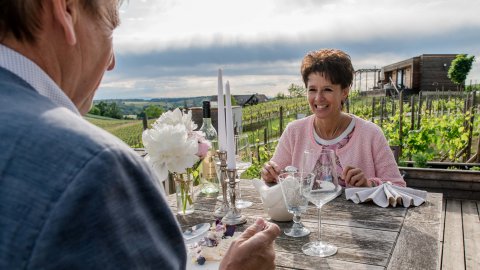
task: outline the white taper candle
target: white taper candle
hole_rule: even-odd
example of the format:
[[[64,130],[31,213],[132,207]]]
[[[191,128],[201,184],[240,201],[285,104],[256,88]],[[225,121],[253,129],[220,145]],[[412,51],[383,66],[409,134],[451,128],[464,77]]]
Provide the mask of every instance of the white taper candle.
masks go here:
[[[234,139],[233,118],[233,114],[231,102],[230,86],[228,80],[226,83],[225,89],[226,97],[225,95],[226,103],[226,123],[227,145],[227,168],[230,169],[234,169],[236,168],[235,157],[235,144]]]
[[[225,119],[224,98],[223,88],[222,69],[218,69],[218,89],[217,104],[218,126],[218,136],[219,150],[224,151],[226,151],[226,136]]]

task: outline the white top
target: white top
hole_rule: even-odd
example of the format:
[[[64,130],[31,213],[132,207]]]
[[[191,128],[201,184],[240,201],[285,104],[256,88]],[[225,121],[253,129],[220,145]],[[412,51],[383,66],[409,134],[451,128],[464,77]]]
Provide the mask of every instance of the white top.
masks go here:
[[[1,44],[0,45],[0,67],[7,69],[24,80],[29,84],[40,94],[46,97],[56,104],[66,108],[78,115],[80,115],[79,111],[73,103],[51,78],[37,65],[29,59],[15,51]]]
[[[352,118],[351,122],[350,123],[343,133],[342,133],[337,137],[333,139],[329,140],[322,139],[315,131],[315,129],[313,129],[313,133],[315,140],[318,144],[325,145],[333,145],[338,143],[346,137],[351,133],[355,126],[355,118]]]

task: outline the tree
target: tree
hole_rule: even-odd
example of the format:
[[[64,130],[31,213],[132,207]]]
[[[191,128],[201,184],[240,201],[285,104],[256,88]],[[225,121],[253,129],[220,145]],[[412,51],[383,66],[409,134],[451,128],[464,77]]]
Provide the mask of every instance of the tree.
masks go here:
[[[93,105],[89,112],[87,113],[95,115],[101,115],[100,113],[100,109],[96,106],[98,105]]]
[[[95,106],[99,109],[100,113],[99,115],[104,116],[107,111],[108,104],[106,102],[102,101],[100,102]]]
[[[275,99],[280,100],[281,99],[285,99],[286,97],[284,93],[280,92],[279,91],[275,97]]]
[[[145,112],[147,116],[149,119],[153,118],[157,118],[163,113],[163,109],[161,107],[153,105],[149,105],[146,109],[145,107]]]
[[[306,92],[306,89],[301,86],[297,85],[292,83],[288,89],[288,91],[291,97],[298,97],[305,96]]]
[[[463,88],[466,78],[472,67],[473,62],[475,61],[475,57],[473,55],[469,57],[467,54],[460,54],[456,56],[456,57],[452,62],[450,67],[448,71],[448,77],[451,81],[460,86],[460,89],[464,89]]]
[[[104,115],[104,116],[113,118],[120,119],[122,118],[122,114],[119,107],[118,107],[116,103],[110,103],[107,107],[107,109]]]

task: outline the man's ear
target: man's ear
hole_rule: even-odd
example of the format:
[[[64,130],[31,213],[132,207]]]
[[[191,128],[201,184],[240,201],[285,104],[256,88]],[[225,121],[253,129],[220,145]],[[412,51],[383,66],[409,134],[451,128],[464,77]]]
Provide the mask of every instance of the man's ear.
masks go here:
[[[65,36],[66,40],[69,45],[76,45],[76,36],[74,28],[74,23],[76,16],[76,11],[77,5],[76,7],[75,1],[67,0],[51,0],[52,2],[55,20],[62,26]]]

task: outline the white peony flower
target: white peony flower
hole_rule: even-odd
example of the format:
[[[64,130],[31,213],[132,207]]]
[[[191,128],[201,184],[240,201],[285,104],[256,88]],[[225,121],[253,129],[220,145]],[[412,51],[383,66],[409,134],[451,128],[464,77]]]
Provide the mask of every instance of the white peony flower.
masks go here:
[[[182,120],[183,123],[187,129],[189,135],[193,133],[193,132],[197,127],[197,125],[191,120],[192,118],[192,112],[191,110],[187,112],[189,113],[183,115]],[[203,136],[205,136],[202,131]],[[177,109],[178,111],[178,108]]]
[[[160,118],[153,124],[151,129],[143,131],[142,138],[145,149],[148,154],[146,159],[157,172],[161,180],[168,178],[168,172],[185,173],[187,168],[192,168],[199,159],[200,146],[205,137],[200,133],[193,131],[197,126],[193,123],[191,111],[187,114],[183,114],[178,108],[173,111],[168,111],[162,114]]]
[[[164,125],[171,125],[182,124],[186,127],[187,131],[189,134],[193,132],[197,127],[197,125],[191,120],[192,118],[192,113],[190,110],[187,114],[183,114],[180,109],[177,108],[173,111],[168,111],[162,114],[156,121],[153,125],[154,129],[156,127],[160,127]]]

